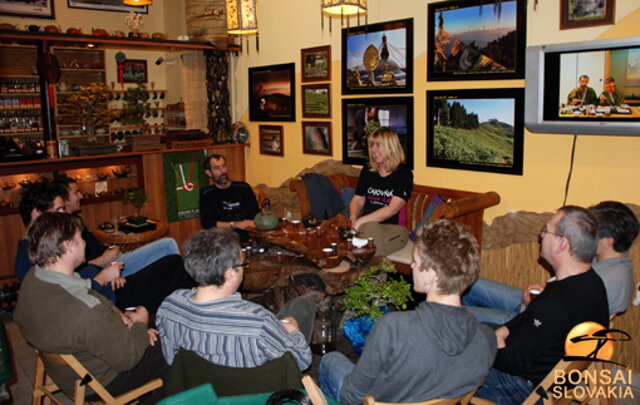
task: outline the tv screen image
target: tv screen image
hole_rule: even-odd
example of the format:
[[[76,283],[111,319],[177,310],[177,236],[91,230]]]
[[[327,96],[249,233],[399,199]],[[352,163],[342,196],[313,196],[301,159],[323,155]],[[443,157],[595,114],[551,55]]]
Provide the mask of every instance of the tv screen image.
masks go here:
[[[532,47],[527,49],[526,109],[525,124],[530,131],[537,132],[584,134],[639,135],[638,124],[640,120],[640,36],[622,39],[595,41]]]

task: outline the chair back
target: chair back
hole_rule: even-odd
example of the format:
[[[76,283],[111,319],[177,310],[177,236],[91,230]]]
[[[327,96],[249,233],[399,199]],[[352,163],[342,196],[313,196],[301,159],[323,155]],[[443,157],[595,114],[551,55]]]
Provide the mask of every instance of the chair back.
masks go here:
[[[196,352],[180,349],[176,355],[170,368],[167,383],[167,394],[172,395],[187,389],[195,387],[205,383],[211,383],[216,393],[221,396],[241,395],[277,391],[288,389],[303,389],[301,382],[302,375],[295,359],[290,352],[286,352],[282,357],[269,361],[262,365],[254,368],[240,368],[217,365],[201,357]]]
[[[536,404],[541,400],[544,405],[553,404],[559,404],[570,403],[571,399],[563,398],[554,398],[552,390],[554,386],[556,372],[564,371],[565,375],[572,371],[582,371],[588,368],[592,362],[588,360],[580,360],[570,361],[560,360],[552,370],[547,375],[521,405],[532,405]]]
[[[425,401],[399,404],[401,403],[390,403],[375,401],[374,396],[367,396],[363,402],[363,405],[467,405],[475,393],[477,389],[470,392],[459,397],[453,398],[447,398],[433,399]]]

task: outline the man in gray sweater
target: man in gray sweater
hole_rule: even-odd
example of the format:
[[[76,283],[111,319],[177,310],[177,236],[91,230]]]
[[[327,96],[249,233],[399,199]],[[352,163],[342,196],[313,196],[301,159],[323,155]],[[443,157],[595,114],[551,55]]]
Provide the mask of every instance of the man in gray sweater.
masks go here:
[[[372,395],[377,400],[387,402],[415,402],[438,398],[456,398],[472,391],[486,378],[496,356],[496,337],[491,329],[478,323],[461,305],[460,294],[477,279],[479,271],[479,248],[477,242],[470,232],[460,224],[442,219],[427,225],[417,238],[413,253],[412,271],[415,291],[428,294],[426,300],[413,311],[395,312],[386,315],[377,322],[367,339],[362,356],[355,365],[339,352],[330,352],[321,359],[319,374],[320,383],[324,393],[344,404],[361,404],[366,395]]]
[[[14,318],[27,342],[40,351],[55,353],[73,354],[104,387],[115,397],[162,375],[168,369],[157,341],[157,330],[147,328],[148,312],[143,306],[122,313],[108,300],[91,289],[90,280],[83,279],[73,270],[84,261],[85,243],[81,235],[83,224],[79,217],[61,213],[44,213],[35,219],[28,233],[30,259],[36,267],[27,274],[22,284],[14,314]],[[67,366],[45,363],[45,370],[66,394],[73,394],[76,376]],[[87,400],[97,400],[93,394]]]

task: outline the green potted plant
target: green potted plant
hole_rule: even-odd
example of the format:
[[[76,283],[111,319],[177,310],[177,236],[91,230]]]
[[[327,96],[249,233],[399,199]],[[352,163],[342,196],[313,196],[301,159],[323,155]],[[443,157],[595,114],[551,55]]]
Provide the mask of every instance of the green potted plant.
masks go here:
[[[361,353],[366,337],[376,321],[391,307],[398,310],[406,310],[408,302],[412,300],[410,283],[402,277],[395,279],[388,278],[388,274],[395,272],[395,267],[388,259],[384,259],[379,263],[372,266],[363,272],[351,287],[345,288],[345,296],[341,302],[341,306],[348,318],[344,323],[344,334],[350,340],[355,351]]]
[[[144,190],[137,188],[129,190],[125,194],[123,200],[124,204],[131,205],[136,208],[136,212],[135,216],[131,216],[127,217],[128,222],[132,224],[144,224],[147,222],[147,218],[141,215],[141,211],[144,205],[148,201],[148,197]]]

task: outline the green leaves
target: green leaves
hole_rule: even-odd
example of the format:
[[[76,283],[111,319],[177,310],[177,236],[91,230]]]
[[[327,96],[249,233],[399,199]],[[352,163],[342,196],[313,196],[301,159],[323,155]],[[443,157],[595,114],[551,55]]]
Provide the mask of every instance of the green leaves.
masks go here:
[[[375,265],[364,271],[351,287],[345,288],[345,297],[341,302],[341,306],[350,316],[355,317],[368,314],[371,319],[376,320],[380,318],[383,314],[380,308],[382,306],[392,306],[397,309],[406,310],[408,301],[412,300],[410,284],[401,277],[397,280],[388,278],[386,274],[395,272],[395,267],[388,259],[384,259],[379,264]]]

